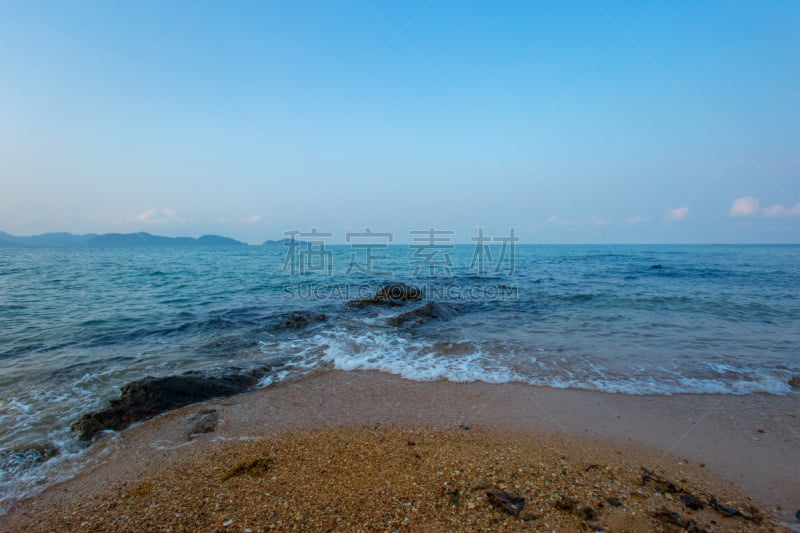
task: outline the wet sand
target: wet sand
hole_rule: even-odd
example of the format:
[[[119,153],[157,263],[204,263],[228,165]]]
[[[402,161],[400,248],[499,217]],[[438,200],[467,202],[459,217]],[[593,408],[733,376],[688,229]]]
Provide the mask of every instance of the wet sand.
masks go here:
[[[589,528],[617,531],[682,530],[670,517],[677,513],[684,524],[712,531],[783,530],[769,526],[770,515],[794,527],[794,513],[800,506],[800,398],[759,395],[739,396],[704,395],[630,396],[509,384],[415,382],[376,372],[332,371],[236,397],[187,407],[139,425],[93,446],[94,464],[73,480],[52,487],[36,498],[22,502],[0,521],[3,530],[75,531],[84,530],[316,530],[448,530],[577,530]],[[691,510],[679,498],[687,492],[706,502],[713,496],[723,504],[766,519],[759,524],[712,509]],[[517,517],[492,502],[487,492],[516,493],[527,502]],[[213,432],[189,437],[192,416],[213,409],[219,421]],[[676,485],[674,492],[654,480],[644,484],[642,466]]]

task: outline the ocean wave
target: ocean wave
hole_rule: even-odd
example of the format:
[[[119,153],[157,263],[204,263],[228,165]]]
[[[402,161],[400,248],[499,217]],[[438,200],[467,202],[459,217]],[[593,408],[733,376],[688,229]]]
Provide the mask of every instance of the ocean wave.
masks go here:
[[[379,331],[370,331],[355,335],[351,332],[340,330],[315,336],[311,341],[319,347],[313,356],[341,370],[376,370],[419,381],[444,380],[459,382],[481,381],[489,383],[518,382],[554,388],[569,388],[638,395],[707,394],[728,394],[739,395],[757,393],[784,395],[798,393],[789,383],[794,374],[790,369],[742,367],[732,367],[724,374],[703,367],[675,363],[670,367],[644,363],[635,368],[612,369],[606,364],[581,357],[567,357],[508,343],[480,341],[434,341],[419,337],[406,337]]]

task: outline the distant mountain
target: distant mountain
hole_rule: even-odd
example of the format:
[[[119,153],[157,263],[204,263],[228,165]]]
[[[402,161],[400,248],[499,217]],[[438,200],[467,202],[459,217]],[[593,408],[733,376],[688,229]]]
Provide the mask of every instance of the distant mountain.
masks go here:
[[[267,240],[262,243],[262,246],[283,246],[291,242],[293,240],[289,238],[285,238],[277,240]],[[295,243],[301,244],[306,242],[295,239]]]
[[[25,246],[15,241],[14,236],[0,230],[0,247],[18,247]]]
[[[185,237],[167,237],[154,235],[144,232],[125,234],[120,233],[75,235],[70,233],[48,233],[39,235],[18,237],[0,231],[0,247],[142,247],[172,247],[195,246],[247,246],[245,243],[226,237],[215,235],[205,235],[199,238]]]
[[[232,246],[245,245],[247,244],[227,237],[215,235],[204,235],[197,239],[199,245],[210,246]]]
[[[145,247],[178,246],[186,246],[192,244],[196,244],[196,239],[185,237],[180,237],[174,238],[154,235],[144,232],[125,234],[113,233],[98,235],[86,244],[91,247]]]
[[[14,237],[15,242],[28,246],[53,247],[76,246],[83,246],[98,236],[95,234],[75,235],[70,233],[62,232],[56,233],[49,233],[33,236],[27,236]]]

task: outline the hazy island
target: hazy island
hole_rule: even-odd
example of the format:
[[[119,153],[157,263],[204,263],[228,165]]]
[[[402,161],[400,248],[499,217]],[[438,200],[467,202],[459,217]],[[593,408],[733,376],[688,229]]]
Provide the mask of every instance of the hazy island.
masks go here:
[[[204,235],[198,238],[190,237],[170,237],[155,235],[146,232],[128,233],[85,234],[79,235],[66,232],[47,233],[30,236],[15,236],[0,230],[0,248],[21,248],[30,247],[34,248],[67,247],[183,247],[206,246],[222,247],[239,246],[249,246],[245,242],[219,235]],[[265,240],[261,246],[282,246],[291,240],[286,238],[275,240]]]

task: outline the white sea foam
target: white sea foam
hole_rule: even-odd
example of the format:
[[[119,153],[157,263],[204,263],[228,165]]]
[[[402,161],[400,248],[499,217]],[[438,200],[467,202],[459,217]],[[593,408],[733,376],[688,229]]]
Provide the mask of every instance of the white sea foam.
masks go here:
[[[87,465],[98,461],[118,447],[119,443],[118,439],[113,437],[105,440],[102,449],[97,453],[90,455],[89,449],[78,444],[70,434],[68,430],[61,429],[53,432],[49,435],[47,440],[51,446],[60,451],[58,455],[46,461],[20,470],[16,472],[3,472],[0,476],[0,515],[4,514],[17,501],[37,495],[50,485],[68,480],[76,475]]]
[[[529,353],[520,354],[513,347],[481,342],[447,343],[461,347],[455,354],[440,350],[442,344],[420,337],[405,337],[394,332],[372,328],[353,336],[351,330],[333,328],[308,339],[309,346],[296,352],[305,362],[296,361],[295,368],[311,370],[322,364],[341,370],[378,370],[418,381],[447,380],[457,382],[483,381],[489,383],[523,382],[534,385],[558,388],[569,388],[638,395],[669,395],[682,393],[733,394],[766,393],[779,395],[792,394],[792,388],[788,385],[789,373],[772,370],[726,368],[724,377],[710,373],[704,376],[683,375],[680,371],[645,364],[615,372],[601,362],[590,363],[561,356],[555,357],[536,349],[536,356]],[[263,385],[286,379],[284,374],[275,379],[265,378]]]

